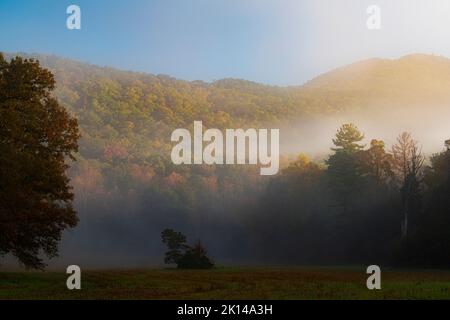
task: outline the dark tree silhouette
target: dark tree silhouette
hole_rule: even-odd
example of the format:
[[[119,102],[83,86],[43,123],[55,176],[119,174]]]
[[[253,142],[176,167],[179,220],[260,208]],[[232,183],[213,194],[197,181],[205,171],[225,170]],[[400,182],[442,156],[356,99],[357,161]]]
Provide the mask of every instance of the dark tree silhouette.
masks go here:
[[[327,171],[331,188],[336,197],[338,205],[342,208],[342,213],[344,216],[347,212],[350,199],[355,191],[360,187],[361,179],[362,176],[360,164],[360,153],[364,146],[358,143],[365,137],[354,124],[344,124],[339,129],[333,142],[337,148],[331,148],[336,152],[330,156],[326,162],[328,166]]]
[[[211,269],[214,265],[214,264],[207,255],[207,252],[199,240],[192,248],[188,248],[185,254],[181,258],[178,262],[178,268],[185,269]]]
[[[208,269],[213,268],[214,264],[207,255],[207,252],[199,240],[193,247],[186,245],[186,236],[179,232],[177,232],[171,229],[165,229],[161,234],[163,243],[166,244],[169,250],[166,252],[164,260],[166,264],[177,264],[177,267],[181,269]]]
[[[450,264],[450,168],[450,148],[444,151],[431,157],[430,161],[430,165],[425,168],[424,181],[425,186],[424,199],[424,214],[420,216],[418,227],[416,232],[410,241],[410,248],[406,262],[421,266],[430,267],[448,267]]]
[[[370,148],[362,153],[361,165],[364,173],[368,176],[374,179],[377,185],[390,183],[393,179],[394,174],[392,170],[392,163],[393,159],[391,154],[386,153],[385,148],[385,143],[380,140],[372,139],[370,144]]]
[[[32,268],[41,268],[45,266],[39,255],[41,251],[50,258],[57,255],[57,246],[63,230],[77,224],[76,214],[72,207],[73,196],[66,173],[67,167],[66,158],[74,159],[72,154],[77,151],[77,141],[79,137],[77,122],[51,95],[56,83],[51,72],[40,67],[39,62],[32,59],[13,58],[9,63],[0,53],[0,256],[11,252],[24,266]]]
[[[397,143],[392,147],[393,161],[393,168],[397,175],[401,193],[403,206],[402,235],[407,242],[411,226],[414,226],[420,213],[421,208],[420,179],[421,172],[425,158],[422,153],[418,145],[417,141],[414,140],[409,133],[403,132],[397,139]]]
[[[179,261],[189,247],[186,244],[186,236],[179,232],[177,232],[171,229],[165,229],[161,234],[162,242],[167,245],[169,250],[166,252],[164,262],[167,264],[178,264]]]

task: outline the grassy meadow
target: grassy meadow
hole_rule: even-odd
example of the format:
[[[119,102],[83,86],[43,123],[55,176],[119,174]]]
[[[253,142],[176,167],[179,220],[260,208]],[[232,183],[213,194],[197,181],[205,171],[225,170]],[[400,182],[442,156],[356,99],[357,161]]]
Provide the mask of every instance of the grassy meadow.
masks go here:
[[[370,291],[366,287],[366,275],[364,270],[355,268],[219,268],[211,271],[185,271],[165,269],[141,270],[87,271],[82,273],[82,290],[69,291],[66,287],[66,274],[62,272],[0,272],[0,299],[450,299],[450,271],[382,271],[382,289]]]

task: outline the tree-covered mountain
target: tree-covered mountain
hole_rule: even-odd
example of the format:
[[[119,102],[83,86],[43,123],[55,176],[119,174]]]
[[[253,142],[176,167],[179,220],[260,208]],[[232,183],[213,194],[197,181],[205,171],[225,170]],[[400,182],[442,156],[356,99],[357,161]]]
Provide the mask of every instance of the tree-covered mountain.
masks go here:
[[[322,97],[322,105],[329,105],[332,110],[370,110],[384,106],[400,108],[404,110],[416,106],[450,104],[450,60],[445,57],[419,54],[405,56],[397,60],[381,59],[372,59],[359,62],[334,70],[313,79],[300,88],[303,93],[313,97]]]
[[[340,242],[347,245],[362,244],[357,249],[365,252],[363,246],[377,244],[381,238],[375,234],[366,241],[364,232],[356,233],[352,219],[356,217],[358,230],[370,230],[370,224],[375,223],[391,237],[397,239],[400,220],[398,190],[389,186],[373,185],[371,175],[373,162],[387,156],[389,145],[377,140],[362,152],[365,173],[357,172],[357,193],[361,193],[360,184],[366,187],[365,195],[354,197],[346,210],[341,210],[329,186],[330,173],[324,164],[314,163],[303,156],[291,164],[284,163],[285,169],[276,177],[261,177],[253,166],[175,166],[170,162],[171,132],[177,128],[192,128],[193,120],[202,120],[205,127],[226,128],[253,127],[304,128],[303,134],[314,130],[314,135],[301,138],[317,145],[322,136],[331,146],[333,134],[338,127],[328,124],[326,133],[319,124],[321,119],[334,118],[347,122],[356,116],[378,129],[378,133],[386,133],[386,123],[392,123],[395,133],[387,133],[394,138],[405,129],[402,125],[412,123],[427,124],[427,117],[434,116],[432,138],[440,149],[449,132],[439,131],[438,122],[443,121],[445,130],[450,110],[450,60],[442,57],[419,55],[407,56],[397,60],[375,59],[360,62],[326,73],[300,86],[282,87],[270,86],[238,79],[224,79],[209,83],[198,81],[185,81],[166,76],[123,71],[78,62],[53,56],[19,54],[25,57],[35,57],[56,76],[56,98],[78,119],[81,136],[79,152],[70,172],[80,224],[74,235],[65,237],[65,246],[83,262],[123,263],[123,256],[137,263],[148,254],[149,259],[163,254],[158,235],[165,228],[172,228],[206,241],[210,252],[220,256],[218,260],[248,261],[256,257],[246,257],[257,242],[259,248],[272,248],[277,261],[318,261],[314,249],[321,247],[324,259],[330,244],[341,241],[323,234],[342,227],[333,220],[343,212],[351,214],[344,222],[353,238]],[[335,174],[340,177],[341,169],[353,173],[353,164],[360,163],[360,155],[347,159],[338,152]],[[300,142],[287,129],[282,131],[281,138],[295,144]],[[385,139],[369,132],[368,139]],[[346,237],[347,232],[339,231],[333,237]],[[269,259],[267,252],[258,252],[260,258]],[[329,147],[320,146],[327,157],[330,152]],[[335,260],[342,263],[344,255],[335,255]],[[304,250],[305,255],[294,256],[296,250]],[[384,247],[379,256],[392,251]],[[283,250],[278,250],[276,245],[284,243]],[[312,247],[307,243],[315,241],[318,246]],[[374,205],[367,210],[367,203]]]
[[[202,120],[206,127],[230,128],[268,126],[286,126],[326,116],[340,116],[360,114],[371,117],[385,111],[410,114],[409,110],[420,108],[426,113],[425,107],[450,106],[450,60],[443,57],[427,55],[409,55],[397,60],[373,59],[360,62],[328,72],[300,86],[284,87],[270,86],[238,79],[224,79],[209,83],[198,81],[183,81],[164,75],[155,75],[124,71],[82,63],[54,56],[20,54],[26,57],[35,57],[55,74],[57,85],[56,96],[79,120],[83,138],[81,142],[80,152],[83,157],[96,159],[111,157],[111,153],[126,154],[142,160],[151,154],[167,155],[170,132],[175,128],[184,127],[191,128],[193,120]]]

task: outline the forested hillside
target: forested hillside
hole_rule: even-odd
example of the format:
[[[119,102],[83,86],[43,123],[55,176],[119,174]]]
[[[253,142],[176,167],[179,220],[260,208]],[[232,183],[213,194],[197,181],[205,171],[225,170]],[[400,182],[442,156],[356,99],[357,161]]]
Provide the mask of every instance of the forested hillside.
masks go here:
[[[149,155],[166,155],[171,131],[175,128],[192,126],[193,120],[202,120],[206,127],[228,128],[269,126],[276,127],[297,126],[327,117],[361,116],[379,121],[390,121],[389,112],[400,118],[407,116],[415,118],[405,120],[403,125],[415,122],[431,108],[438,112],[450,104],[450,60],[440,56],[412,55],[396,60],[371,59],[340,68],[313,79],[302,86],[292,87],[269,86],[238,79],[224,79],[209,83],[198,81],[189,82],[162,75],[155,75],[123,71],[91,65],[53,56],[35,55],[43,65],[55,73],[57,84],[56,95],[65,106],[78,117],[83,136],[80,152],[84,158],[102,159],[106,161],[105,150],[127,151],[136,160],[149,161]]]
[[[385,144],[361,145],[361,152],[351,152],[350,158],[341,158],[341,151],[329,156],[329,147],[320,147],[327,162],[314,163],[304,156],[289,164],[285,159],[283,173],[273,178],[261,177],[254,166],[174,166],[170,160],[170,133],[177,128],[191,128],[194,120],[202,120],[205,127],[214,128],[289,128],[281,133],[281,139],[295,145],[296,138],[282,133],[299,127],[314,128],[324,118],[352,119],[357,116],[383,132],[385,123],[392,122],[397,134],[391,136],[393,140],[405,129],[395,125],[400,119],[413,125],[431,114],[441,120],[450,114],[450,60],[434,56],[414,55],[395,60],[372,59],[338,69],[318,77],[301,86],[285,87],[269,86],[239,79],[224,79],[209,83],[198,81],[189,82],[165,76],[123,71],[91,65],[53,56],[19,54],[25,57],[35,57],[55,74],[57,99],[78,119],[81,136],[79,152],[70,172],[80,224],[76,232],[66,234],[63,252],[91,264],[124,264],[123,257],[131,264],[158,262],[163,250],[159,242],[159,233],[166,227],[178,229],[194,238],[205,240],[213,256],[224,262],[270,261],[284,263],[313,262],[358,262],[375,257],[389,262],[394,249],[401,250],[402,203],[400,190],[404,181],[390,171],[374,174],[372,169],[390,152]],[[341,170],[364,167],[351,174],[348,191],[341,185],[330,185],[330,180],[346,183]],[[432,137],[441,150],[447,133],[438,131]],[[357,197],[342,204],[342,197],[335,198],[341,192]],[[433,158],[435,165],[446,161],[447,153]],[[332,243],[341,245],[332,255],[325,254]],[[431,166],[427,177],[434,182],[437,178]],[[435,187],[446,192],[445,181]],[[331,147],[333,135],[324,134]],[[374,225],[381,230],[379,234],[372,233]],[[367,135],[366,141],[380,138]],[[326,129],[336,133],[338,126]],[[311,144],[319,140],[308,136]],[[446,173],[442,166],[434,170]],[[374,249],[384,239],[383,247]],[[420,184],[425,173],[420,172]],[[422,197],[434,197],[431,192]],[[430,236],[423,231],[421,237]]]

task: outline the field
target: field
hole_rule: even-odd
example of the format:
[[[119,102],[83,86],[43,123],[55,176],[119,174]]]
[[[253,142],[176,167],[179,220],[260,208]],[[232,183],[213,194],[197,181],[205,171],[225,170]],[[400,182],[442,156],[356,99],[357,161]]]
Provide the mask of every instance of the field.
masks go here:
[[[220,268],[212,271],[184,271],[167,269],[114,271],[86,271],[82,273],[82,290],[69,291],[66,287],[66,274],[62,272],[0,272],[0,299],[450,299],[450,271],[382,271],[382,289],[369,291],[366,287],[367,276],[363,269],[353,268]]]

